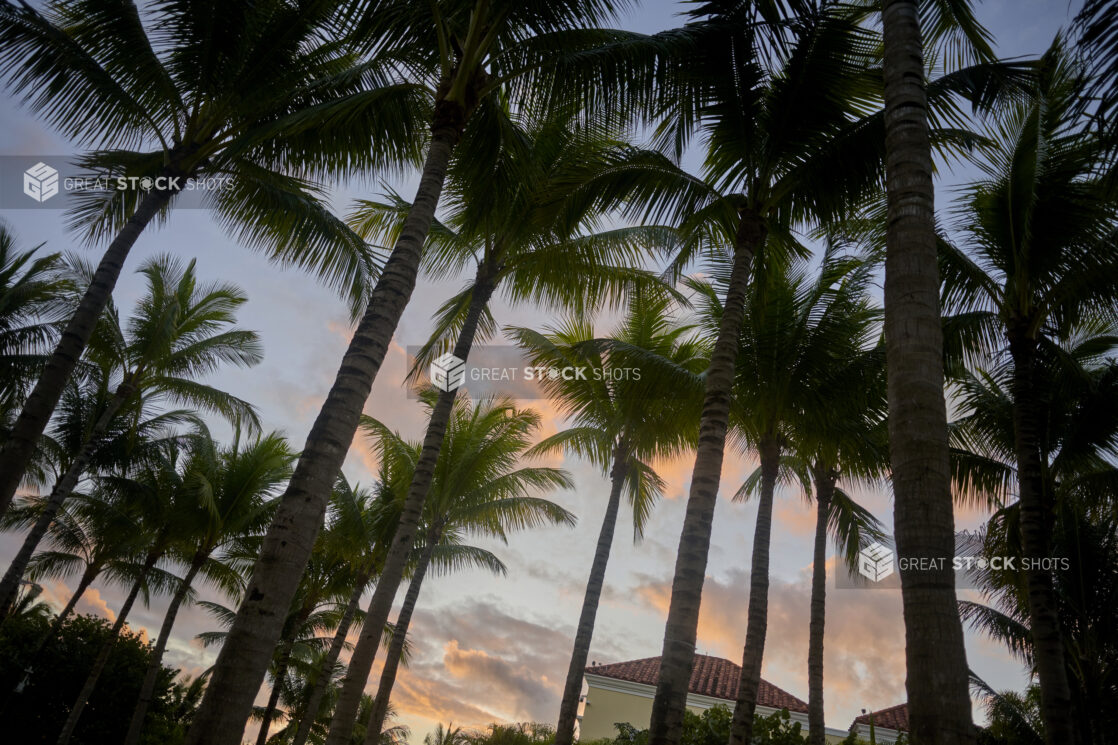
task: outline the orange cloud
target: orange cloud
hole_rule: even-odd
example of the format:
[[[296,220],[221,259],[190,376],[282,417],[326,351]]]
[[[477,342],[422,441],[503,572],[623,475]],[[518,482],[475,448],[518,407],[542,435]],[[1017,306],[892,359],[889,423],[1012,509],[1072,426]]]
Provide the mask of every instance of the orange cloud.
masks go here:
[[[116,618],[116,614],[108,605],[106,601],[102,598],[99,590],[95,588],[88,588],[78,603],[75,610],[80,613],[95,613],[104,616],[111,622],[115,622]]]

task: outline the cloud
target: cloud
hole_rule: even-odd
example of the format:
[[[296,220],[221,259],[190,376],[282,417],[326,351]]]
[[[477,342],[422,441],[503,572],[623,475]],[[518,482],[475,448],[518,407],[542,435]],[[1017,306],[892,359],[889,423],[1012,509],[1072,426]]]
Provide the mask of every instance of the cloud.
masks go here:
[[[100,591],[96,588],[89,588],[85,592],[75,607],[75,612],[80,613],[93,613],[104,616],[111,622],[115,622],[116,618],[116,614],[102,597]]]
[[[552,721],[557,712],[571,647],[573,629],[561,629],[517,615],[479,599],[463,605],[416,611],[410,634],[415,646],[411,663],[401,670],[391,698],[404,723],[411,725],[416,736],[422,736],[417,727],[432,722],[450,722],[467,727],[483,727],[495,722]],[[378,676],[373,675],[368,690],[375,693]]]

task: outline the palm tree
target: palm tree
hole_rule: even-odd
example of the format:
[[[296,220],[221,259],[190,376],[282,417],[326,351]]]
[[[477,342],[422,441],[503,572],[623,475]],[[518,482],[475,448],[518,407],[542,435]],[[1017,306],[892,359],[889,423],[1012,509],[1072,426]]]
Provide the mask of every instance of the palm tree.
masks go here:
[[[591,327],[575,319],[545,335],[525,328],[511,328],[512,335],[527,352],[532,365],[583,368],[587,380],[544,379],[543,388],[575,425],[539,443],[532,452],[566,451],[589,460],[609,475],[611,485],[576,632],[556,730],[556,745],[571,745],[582,683],[623,491],[632,507],[634,538],[641,538],[646,520],[661,493],[662,482],[651,464],[654,459],[675,457],[693,446],[697,431],[696,400],[702,396],[699,375],[707,364],[705,346],[672,318],[667,300],[640,292],[632,297],[626,318],[609,339],[596,342]],[[628,365],[641,371],[637,380]],[[685,395],[689,386],[694,395]]]
[[[434,334],[418,356],[413,372],[426,367],[432,356],[451,348],[458,359],[466,360],[475,341],[489,337],[495,327],[488,303],[499,288],[513,301],[531,299],[563,307],[585,310],[620,295],[623,289],[654,283],[655,278],[637,268],[644,250],[662,231],[629,228],[569,235],[571,228],[593,228],[598,216],[592,205],[576,216],[572,210],[558,221],[555,195],[573,167],[595,157],[613,144],[596,131],[578,133],[555,121],[527,127],[511,120],[505,110],[493,105],[481,108],[464,134],[462,156],[454,159],[449,173],[448,218],[434,225],[429,237],[428,266],[435,274],[455,273],[465,258],[476,264],[474,281],[439,310]],[[401,559],[390,550],[366,614],[369,623],[352,656],[335,717],[341,717],[358,701],[378,646],[378,629],[386,621],[402,572]],[[410,483],[408,504],[423,504],[457,389],[442,392],[434,405],[414,479]],[[411,207],[398,198],[392,203],[361,202],[354,216],[358,232],[367,237],[389,238],[399,232]],[[396,529],[399,535],[415,535],[419,514],[406,509]],[[479,163],[476,156],[496,131],[501,134],[499,151]],[[476,196],[483,187],[489,195],[485,200]]]
[[[1066,667],[1071,689],[1070,705],[1076,721],[1078,743],[1105,744],[1118,721],[1110,702],[1118,670],[1112,650],[1118,628],[1114,622],[1118,599],[1116,525],[1112,512],[1085,510],[1083,505],[1063,504],[1053,522],[1053,544],[1071,560],[1057,569],[1057,603],[1060,614],[1060,640],[1069,658],[1078,651],[1080,656]],[[960,601],[960,611],[969,626],[1002,645],[1031,672],[1036,670],[1036,651],[1027,602],[1027,581],[1020,571],[984,572],[979,581],[986,603]],[[987,555],[1018,557],[1019,565],[1024,556],[1016,537],[1017,504],[1000,511],[989,523],[983,548]],[[1047,729],[1043,719],[1043,692],[1036,690],[1037,729],[1047,742]],[[1112,468],[1106,475],[1111,480],[1116,476]]]
[[[758,512],[752,551],[747,628],[740,681],[730,734],[731,742],[750,743],[767,628],[768,571],[773,502],[783,456],[791,450],[794,433],[812,428],[803,419],[814,418],[818,429],[844,427],[832,403],[838,378],[836,360],[846,360],[868,347],[875,332],[877,314],[868,301],[869,267],[859,261],[838,259],[829,251],[815,277],[805,269],[760,268],[746,298],[746,313],[740,339],[731,413],[734,429],[759,455],[759,478],[754,485],[758,499]],[[706,299],[707,325],[716,329],[723,313],[718,292],[710,285],[691,283]],[[811,459],[812,464],[828,469],[838,465]],[[749,492],[750,481],[736,496],[741,499]],[[828,486],[830,478],[822,473],[823,483],[816,486]]]
[[[1039,338],[1034,373],[1043,397],[1034,404],[1043,425],[1038,432],[1042,479],[1052,504],[1046,514],[1055,598],[1059,637],[1078,743],[1103,743],[1114,725],[1112,708],[1103,704],[1117,672],[1112,654],[1104,652],[1114,631],[1112,606],[1115,598],[1114,485],[1117,474],[1113,465],[1118,427],[1118,370],[1113,361],[1115,330],[1112,323],[1092,319],[1058,342],[1044,337]],[[968,374],[959,382],[957,399],[965,412],[952,429],[955,442],[968,457],[960,462],[960,482],[972,494],[988,493],[1000,500],[1017,485],[1015,368],[1003,361],[993,368]],[[975,573],[989,605],[960,602],[965,620],[1002,643],[1035,674],[1039,667],[1023,531],[1024,503],[1018,489],[1019,500],[999,507],[988,523],[978,550],[987,555],[1015,557],[1016,567]],[[1042,730],[1047,733],[1041,690],[1040,707]]]
[[[576,0],[560,3],[543,0],[446,0],[422,4],[406,0],[388,0],[369,4],[357,21],[357,37],[368,40],[367,46],[397,54],[409,80],[423,79],[432,98],[431,136],[415,197],[339,368],[339,372],[307,438],[290,485],[263,546],[261,556],[227,643],[223,647],[201,709],[187,738],[186,745],[231,745],[251,709],[253,694],[262,681],[286,612],[322,521],[331,488],[340,470],[388,345],[413,290],[427,236],[433,221],[452,154],[480,108],[498,105],[499,93],[511,92],[524,99],[542,89],[533,84],[533,74],[555,57],[555,43],[561,49],[566,38],[585,44],[577,29],[607,21],[627,0]],[[417,470],[416,485],[401,517],[401,528],[389,549],[381,575],[391,587],[398,583],[412,545],[423,497],[449,413],[448,402],[433,419],[424,442],[430,455]],[[359,706],[364,679],[346,684],[338,702],[329,745],[342,745]],[[378,619],[387,618],[392,600],[387,590],[370,603],[367,627],[379,628]],[[376,641],[367,641],[351,663],[352,682],[373,658]],[[496,132],[482,141],[494,143]]]
[[[130,745],[138,744],[145,715],[152,700],[164,653],[179,609],[190,593],[194,581],[200,573],[216,584],[228,587],[233,583],[222,576],[229,572],[216,555],[249,537],[260,534],[266,528],[275,505],[272,497],[289,476],[294,455],[283,438],[275,433],[258,438],[242,445],[238,438],[230,448],[221,448],[209,438],[196,439],[184,467],[183,491],[190,501],[181,500],[175,517],[180,554],[187,559],[186,572],[179,581],[164,616],[157,641],[152,652],[124,743]]]
[[[172,518],[175,514],[177,500],[181,498],[182,476],[177,467],[182,453],[177,443],[171,441],[162,446],[158,455],[149,455],[130,478],[105,479],[104,487],[116,492],[114,498],[137,506],[140,517],[138,548],[130,575],[131,587],[117,614],[108,638],[102,645],[74,705],[70,708],[57,742],[62,745],[68,742],[121,633],[131,609],[142,592],[147,599],[153,591],[158,591],[174,584],[174,579],[157,568],[157,564],[175,549],[177,541]],[[207,433],[200,431],[198,437],[204,437]]]
[[[25,576],[34,583],[46,579],[65,579],[80,571],[77,583],[66,604],[54,618],[48,630],[39,641],[33,657],[37,656],[55,637],[86,591],[98,578],[107,577],[114,582],[122,582],[132,569],[139,522],[134,505],[121,504],[109,498],[100,489],[92,489],[89,495],[76,494],[51,524],[48,540],[53,548],[40,551],[32,557]],[[1,524],[6,529],[34,525],[38,512],[34,503],[21,504],[17,502],[4,516]]]
[[[437,723],[435,730],[424,736],[424,745],[464,745],[468,742],[467,735],[460,727],[455,727],[451,721],[445,726],[441,723]]]
[[[383,564],[384,546],[390,543],[398,516],[386,514],[386,500],[378,498],[381,492],[387,490],[399,493],[407,489],[407,484],[394,483],[382,463],[381,480],[374,495],[372,491],[350,486],[344,477],[339,477],[332,501],[332,510],[324,530],[324,543],[330,552],[339,556],[356,571],[349,597],[328,650],[315,667],[315,672],[307,677],[310,685],[291,745],[305,745],[314,725],[320,723],[323,711],[323,701],[334,682],[334,673],[353,621],[361,621],[360,600],[372,578]]]
[[[828,415],[822,417],[819,409],[809,407],[801,410],[789,430],[789,455],[784,467],[798,474],[806,495],[814,488],[816,519],[813,553],[808,652],[809,712],[808,742],[812,745],[823,745],[825,741],[824,699],[824,642],[826,598],[826,560],[828,535],[832,538],[851,573],[856,574],[859,551],[869,542],[883,538],[880,523],[837,484],[840,478],[847,484],[878,479],[884,475],[888,462],[885,400],[884,347],[880,345],[868,350],[851,348],[832,362],[833,369],[826,377],[824,384],[828,390]]]
[[[148,225],[163,218],[191,179],[217,178],[225,187],[205,191],[204,199],[238,237],[282,263],[304,266],[355,296],[364,294],[372,264],[366,246],[327,210],[314,176],[393,165],[414,157],[415,133],[424,108],[414,86],[400,83],[375,60],[365,61],[328,37],[338,30],[337,2],[319,0],[294,6],[280,0],[207,6],[150,4],[148,14],[131,3],[121,5],[92,0],[49,0],[42,9],[6,0],[0,4],[0,63],[10,88],[34,111],[82,146],[94,148],[78,159],[78,166],[102,176],[151,180],[154,188],[92,191],[79,195],[71,222],[93,240],[112,239],[0,453],[0,513],[7,508],[35,447],[108,302],[130,250]],[[149,14],[159,19],[149,34]]]
[[[318,636],[319,632],[328,628],[341,626],[336,600],[352,583],[353,577],[338,555],[331,555],[323,548],[316,546],[288,617],[270,673],[273,682],[269,698],[260,714],[261,726],[257,735],[257,745],[265,745],[270,728],[277,717],[283,714],[279,709],[280,701],[290,691],[289,673],[294,673],[302,657],[311,657],[323,648],[328,638]]]
[[[0,614],[5,609],[40,540],[79,481],[110,428],[126,406],[138,400],[146,406],[164,403],[184,404],[203,409],[253,428],[257,423],[254,407],[238,398],[195,379],[228,363],[248,367],[262,359],[257,333],[235,327],[237,308],[248,300],[240,289],[228,283],[198,284],[193,261],[187,265],[163,255],[145,262],[139,271],[146,277],[148,288],[124,329],[111,307],[90,345],[90,359],[119,382],[110,398],[106,400],[52,490],[22,546],[0,582]]]
[[[795,249],[794,227],[843,213],[875,184],[880,175],[881,119],[870,114],[876,89],[873,34],[859,27],[860,12],[836,7],[808,12],[807,3],[778,4],[806,14],[793,20],[767,2],[704,3],[688,12],[690,22],[682,28],[648,37],[619,37],[592,61],[604,69],[592,73],[596,79],[624,68],[635,83],[586,95],[624,107],[650,99],[659,148],[679,156],[695,133],[709,144],[701,179],[685,172],[663,152],[622,150],[575,194],[575,199],[600,199],[612,206],[626,204],[630,215],[666,219],[680,230],[682,248],[673,264],[677,272],[701,251],[731,267],[705,385],[696,459],[679,545],[650,728],[651,745],[675,745],[680,739],[714,510],[728,425],[736,351],[754,259],[781,262]],[[576,86],[588,81],[573,65],[557,67],[556,85]],[[652,96],[640,93],[639,86],[655,86]]]
[[[991,57],[985,31],[974,20],[969,3],[940,0],[884,0],[882,6],[887,222],[884,298],[890,446],[894,495],[894,525],[897,550],[901,559],[944,559],[954,553],[954,527],[944,382],[935,227],[933,171],[924,57],[925,42],[930,48],[938,36],[962,37],[956,49],[975,50],[982,59]],[[942,561],[943,570],[913,571],[918,562],[906,562],[900,572],[906,635],[906,685],[912,740],[932,745],[974,742],[963,634],[955,606],[954,577],[948,561]]]
[[[1057,40],[1042,60],[1037,83],[1029,99],[1001,109],[996,120],[997,142],[985,169],[987,177],[971,185],[957,208],[957,243],[942,241],[945,305],[957,314],[956,323],[965,325],[981,353],[1007,356],[1013,367],[1014,460],[1019,487],[1021,544],[1034,569],[1028,572],[1028,605],[1042,699],[1042,711],[1048,743],[1076,741],[1052,575],[1039,567],[1050,552],[1048,533],[1055,501],[1044,480],[1042,400],[1038,354],[1044,340],[1059,340],[1101,308],[1111,307],[1118,296],[1118,277],[1113,237],[1118,229],[1111,156],[1081,111],[1082,79]]]
[[[504,564],[488,550],[462,543],[468,533],[506,541],[509,532],[550,524],[574,525],[574,516],[548,499],[530,496],[533,491],[572,487],[569,476],[559,469],[519,465],[540,425],[540,415],[529,409],[517,409],[509,399],[492,399],[472,405],[463,401],[456,405],[449,422],[425,506],[423,534],[415,549],[415,564],[404,602],[395,622],[365,738],[366,745],[378,744],[410,620],[428,567],[445,573],[466,567],[481,567],[502,575],[506,570]],[[367,418],[362,425],[374,438],[381,458],[390,461],[398,476],[410,481],[406,475],[418,466],[423,445],[406,441],[377,420]],[[433,412],[439,397],[430,389],[423,393]],[[405,500],[397,500],[397,510]]]

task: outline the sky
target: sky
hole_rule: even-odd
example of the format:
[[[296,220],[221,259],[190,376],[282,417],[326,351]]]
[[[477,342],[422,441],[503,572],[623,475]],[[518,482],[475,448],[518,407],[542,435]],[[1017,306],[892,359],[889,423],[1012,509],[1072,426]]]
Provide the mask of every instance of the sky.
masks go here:
[[[545,528],[512,536],[507,545],[479,539],[508,565],[507,577],[495,577],[476,569],[426,580],[412,625],[413,658],[396,683],[392,702],[416,743],[439,722],[479,728],[492,722],[533,721],[554,723],[589,566],[609,490],[606,477],[587,462],[557,456],[547,461],[570,472],[575,488],[547,495],[579,516],[575,528]],[[161,252],[196,259],[200,277],[236,282],[250,297],[239,313],[239,324],[260,333],[265,359],[251,370],[222,369],[207,380],[257,405],[267,430],[278,430],[301,446],[332,381],[352,331],[344,302],[305,274],[276,267],[236,242],[204,210],[179,210],[163,225],[142,234],[114,295],[119,308],[130,308],[144,286],[134,271],[144,259]],[[692,459],[659,464],[668,489],[646,528],[643,541],[633,544],[624,511],[608,569],[590,660],[605,663],[659,655]],[[904,701],[904,633],[899,589],[837,590],[832,579],[828,586],[825,666],[827,726],[845,729],[862,709],[882,709]],[[774,513],[768,634],[762,677],[807,700],[807,638],[814,510],[795,489],[779,490]],[[751,455],[728,451],[717,505],[699,629],[698,651],[741,662],[755,507],[729,499],[757,463]],[[396,333],[365,410],[411,438],[421,437],[424,423],[422,409],[405,391],[406,348],[425,342],[434,312],[466,279],[433,282],[421,279]],[[1002,57],[1041,54],[1078,8],[1079,0],[986,0],[977,9],[980,20],[994,33]],[[64,138],[37,120],[6,90],[0,108],[0,180],[6,190],[22,177],[13,163],[28,158],[63,161],[76,151]],[[88,246],[66,228],[59,210],[0,208],[0,217],[22,245],[95,257],[103,246]],[[193,637],[218,625],[201,609],[193,606],[181,612],[164,661],[194,676],[213,663],[217,651],[203,648]],[[967,631],[969,666],[996,689],[1024,687],[1023,668],[995,643]],[[677,25],[681,3],[647,0],[621,18],[620,27],[650,33]],[[344,213],[352,197],[379,195],[384,181],[405,195],[415,190],[416,174],[384,179],[376,174],[341,185],[334,194],[334,208]],[[540,328],[558,319],[539,309],[510,305],[500,297],[493,305],[497,322]],[[122,587],[97,583],[77,609],[113,617],[124,596]],[[376,463],[369,447],[358,436],[343,469],[352,482],[371,483]],[[860,488],[854,495],[889,527],[892,523],[892,499],[885,488]],[[155,636],[167,598],[156,598],[151,607],[133,610],[129,623]],[[956,165],[941,171],[937,197],[942,208],[955,185],[974,175],[973,167]],[[542,414],[541,438],[564,428],[563,420],[547,400],[524,401]],[[0,535],[0,561],[8,561],[19,545],[18,535]],[[49,583],[44,596],[60,606],[70,595],[64,583]],[[975,529],[984,517],[977,512],[959,512],[956,526]],[[205,587],[200,596],[221,601],[220,595]],[[833,547],[828,560],[828,576],[834,578]],[[375,692],[378,664],[366,689]]]

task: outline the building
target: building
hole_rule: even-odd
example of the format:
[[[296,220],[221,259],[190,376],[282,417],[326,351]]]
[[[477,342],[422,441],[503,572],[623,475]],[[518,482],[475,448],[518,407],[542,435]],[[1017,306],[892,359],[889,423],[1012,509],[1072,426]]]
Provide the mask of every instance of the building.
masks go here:
[[[593,665],[585,669],[585,702],[580,724],[580,740],[586,741],[617,736],[615,723],[629,723],[639,728],[645,728],[650,718],[661,658],[654,657],[605,665]],[[689,685],[687,707],[697,713],[720,704],[733,709],[741,674],[740,666],[728,660],[704,655],[696,655]],[[762,679],[758,695],[757,713],[764,716],[786,708],[794,721],[800,722],[806,733],[808,720],[807,703]],[[841,740],[847,735],[847,731],[827,728],[828,742]]]
[[[871,725],[874,732],[874,741],[882,745],[890,745],[895,742],[901,734],[909,732],[909,725],[907,703],[903,703],[895,706],[862,715],[854,719],[851,725],[851,730],[855,731],[858,737],[869,742],[871,733]]]

